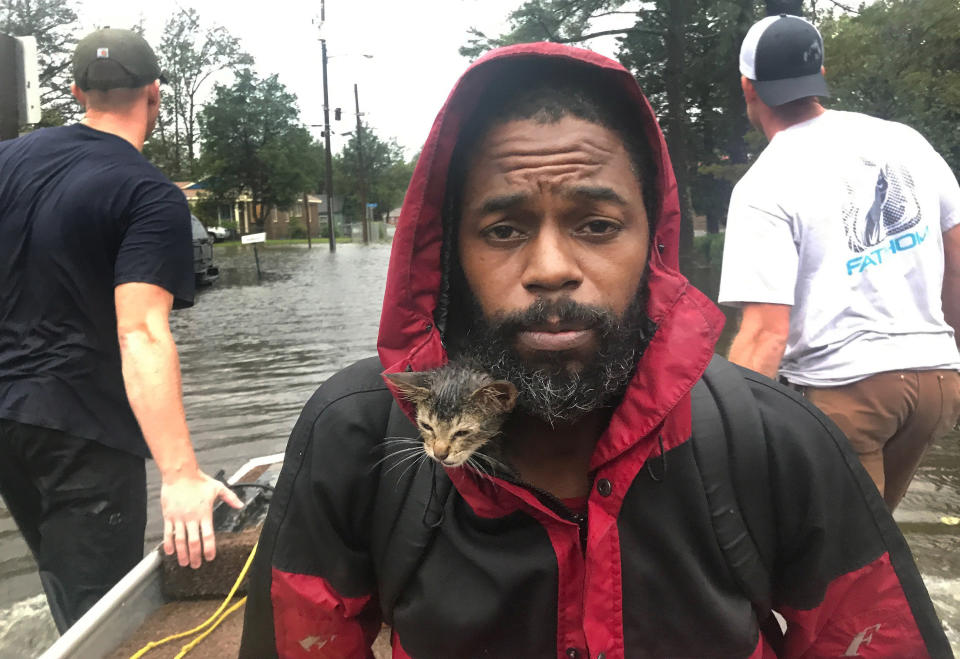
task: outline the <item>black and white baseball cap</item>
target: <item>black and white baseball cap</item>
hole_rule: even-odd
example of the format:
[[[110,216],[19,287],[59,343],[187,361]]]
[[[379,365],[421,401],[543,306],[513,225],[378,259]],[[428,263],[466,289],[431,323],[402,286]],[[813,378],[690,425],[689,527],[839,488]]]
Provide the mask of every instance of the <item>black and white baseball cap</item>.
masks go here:
[[[823,40],[817,28],[800,16],[784,15],[766,17],[753,25],[748,32],[741,47],[739,68],[742,75],[753,81],[758,94],[766,105],[775,107],[803,97],[816,96],[830,96],[829,91],[821,71],[823,64]]]

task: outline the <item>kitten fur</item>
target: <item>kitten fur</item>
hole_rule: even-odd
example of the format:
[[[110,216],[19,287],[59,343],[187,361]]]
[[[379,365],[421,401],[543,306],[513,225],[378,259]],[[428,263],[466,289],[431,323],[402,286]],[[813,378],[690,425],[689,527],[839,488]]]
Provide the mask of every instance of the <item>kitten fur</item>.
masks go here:
[[[466,363],[451,362],[433,371],[394,373],[385,376],[416,409],[416,422],[423,439],[425,454],[446,467],[459,467],[469,462],[481,472],[487,472],[492,463],[504,469],[497,445],[491,441],[499,435],[502,424],[515,405],[517,397],[517,388],[506,380],[495,380],[489,374]]]

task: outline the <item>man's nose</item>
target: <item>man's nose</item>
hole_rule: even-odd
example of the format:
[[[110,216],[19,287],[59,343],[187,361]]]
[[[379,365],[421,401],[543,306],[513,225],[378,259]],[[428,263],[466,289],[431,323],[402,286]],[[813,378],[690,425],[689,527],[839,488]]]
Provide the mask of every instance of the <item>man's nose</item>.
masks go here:
[[[527,260],[521,281],[526,290],[537,295],[559,291],[570,291],[579,287],[582,282],[583,276],[578,260],[573,238],[569,236],[560,228],[549,225],[540,229],[535,237],[527,247]]]

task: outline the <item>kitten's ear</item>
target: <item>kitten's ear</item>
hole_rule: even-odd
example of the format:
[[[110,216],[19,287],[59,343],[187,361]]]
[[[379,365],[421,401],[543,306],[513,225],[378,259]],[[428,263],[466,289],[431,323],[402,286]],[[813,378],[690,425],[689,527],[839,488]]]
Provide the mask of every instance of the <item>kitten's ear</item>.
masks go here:
[[[505,380],[497,380],[480,387],[471,394],[471,399],[479,405],[488,413],[503,414],[512,411],[516,403],[518,392],[513,384]]]
[[[427,398],[429,394],[428,372],[400,372],[399,373],[387,374],[384,377],[394,384],[403,396],[412,403],[418,404]]]

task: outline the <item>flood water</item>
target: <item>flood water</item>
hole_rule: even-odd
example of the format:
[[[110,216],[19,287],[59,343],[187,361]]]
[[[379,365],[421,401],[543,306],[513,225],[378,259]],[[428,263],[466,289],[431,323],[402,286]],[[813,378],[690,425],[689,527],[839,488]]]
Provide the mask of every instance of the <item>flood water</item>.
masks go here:
[[[173,313],[172,325],[181,358],[185,407],[200,465],[211,474],[223,468],[229,475],[249,458],[282,451],[300,409],[319,384],[340,368],[374,353],[390,246],[339,245],[337,253],[331,255],[323,243],[310,250],[305,246],[259,247],[263,280],[258,282],[252,247],[217,246],[214,255],[222,277],[212,286],[199,292],[195,307]],[[940,441],[931,451],[896,516],[909,541],[956,650],[960,649],[960,525],[951,525],[960,514],[960,436],[956,433]],[[56,638],[31,557],[8,515],[0,503],[0,659],[23,659],[37,656]],[[154,547],[160,541],[159,482],[153,465],[147,467],[150,503],[146,547]],[[706,268],[690,272],[695,284],[714,297],[718,273]],[[728,322],[721,349],[734,329]]]

